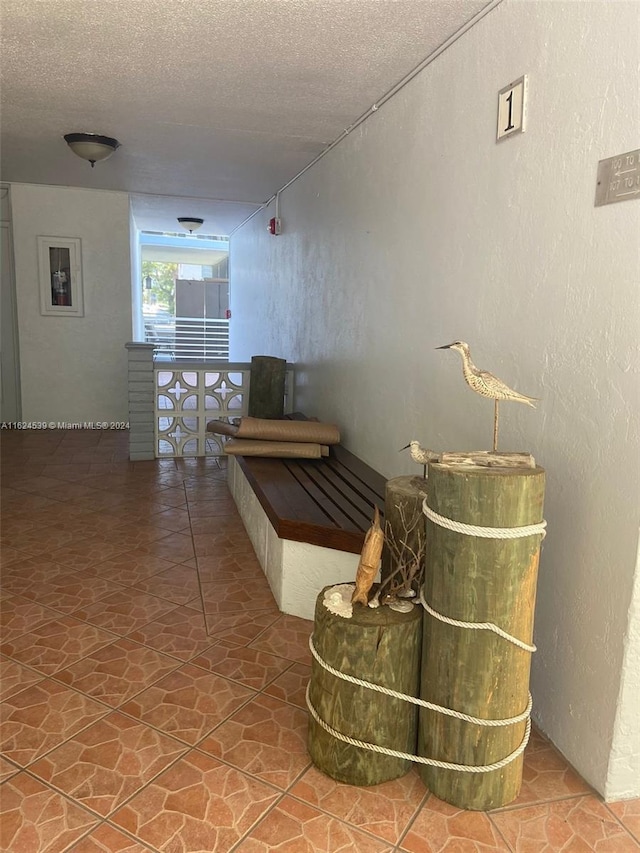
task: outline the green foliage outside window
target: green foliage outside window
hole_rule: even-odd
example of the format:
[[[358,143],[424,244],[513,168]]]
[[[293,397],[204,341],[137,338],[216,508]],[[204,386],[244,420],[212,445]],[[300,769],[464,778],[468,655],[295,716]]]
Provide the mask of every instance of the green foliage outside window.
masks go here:
[[[144,310],[155,305],[157,309],[167,311],[170,315],[175,316],[175,283],[178,272],[178,264],[174,263],[155,261],[142,261],[143,301]],[[149,290],[143,283],[147,276],[151,276],[152,284]]]

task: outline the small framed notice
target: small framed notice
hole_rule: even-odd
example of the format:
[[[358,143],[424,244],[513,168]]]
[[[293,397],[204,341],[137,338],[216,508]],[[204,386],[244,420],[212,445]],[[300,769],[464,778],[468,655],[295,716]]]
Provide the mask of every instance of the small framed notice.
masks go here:
[[[527,84],[527,76],[524,75],[499,91],[497,133],[497,142],[525,131]]]
[[[39,268],[41,314],[48,316],[71,316],[80,317],[84,316],[81,261],[81,242],[79,238],[66,238],[37,236]]]

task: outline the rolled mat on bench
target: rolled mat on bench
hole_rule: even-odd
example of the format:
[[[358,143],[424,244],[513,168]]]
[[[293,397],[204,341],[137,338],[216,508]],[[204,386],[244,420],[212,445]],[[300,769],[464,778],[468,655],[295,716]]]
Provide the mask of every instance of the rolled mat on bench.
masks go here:
[[[295,458],[318,459],[329,454],[328,446],[307,442],[298,442],[268,441],[232,438],[224,444],[225,453],[233,455],[270,457],[279,458]]]
[[[310,421],[274,420],[242,417],[237,435],[237,439],[256,439],[264,441],[297,442],[308,442],[323,445],[340,444],[340,433],[336,425]]]

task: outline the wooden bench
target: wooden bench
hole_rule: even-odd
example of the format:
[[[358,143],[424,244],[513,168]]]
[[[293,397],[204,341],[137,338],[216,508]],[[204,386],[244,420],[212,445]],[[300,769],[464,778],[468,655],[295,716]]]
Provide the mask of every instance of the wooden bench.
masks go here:
[[[372,522],[375,506],[384,514],[385,479],[341,445],[331,447],[330,456],[317,460],[279,459],[256,457],[229,456],[228,477],[229,487],[279,607],[283,612],[309,619],[313,618],[316,595],[327,584],[353,580],[366,533]]]

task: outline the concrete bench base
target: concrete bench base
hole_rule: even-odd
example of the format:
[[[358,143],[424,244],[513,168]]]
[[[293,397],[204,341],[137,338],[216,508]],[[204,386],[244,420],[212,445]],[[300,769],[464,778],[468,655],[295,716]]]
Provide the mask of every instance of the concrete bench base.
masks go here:
[[[313,621],[316,598],[323,587],[331,584],[352,581],[355,577],[359,555],[311,544],[279,538],[235,457],[228,456],[228,485],[246,529],[280,610],[285,613]]]

